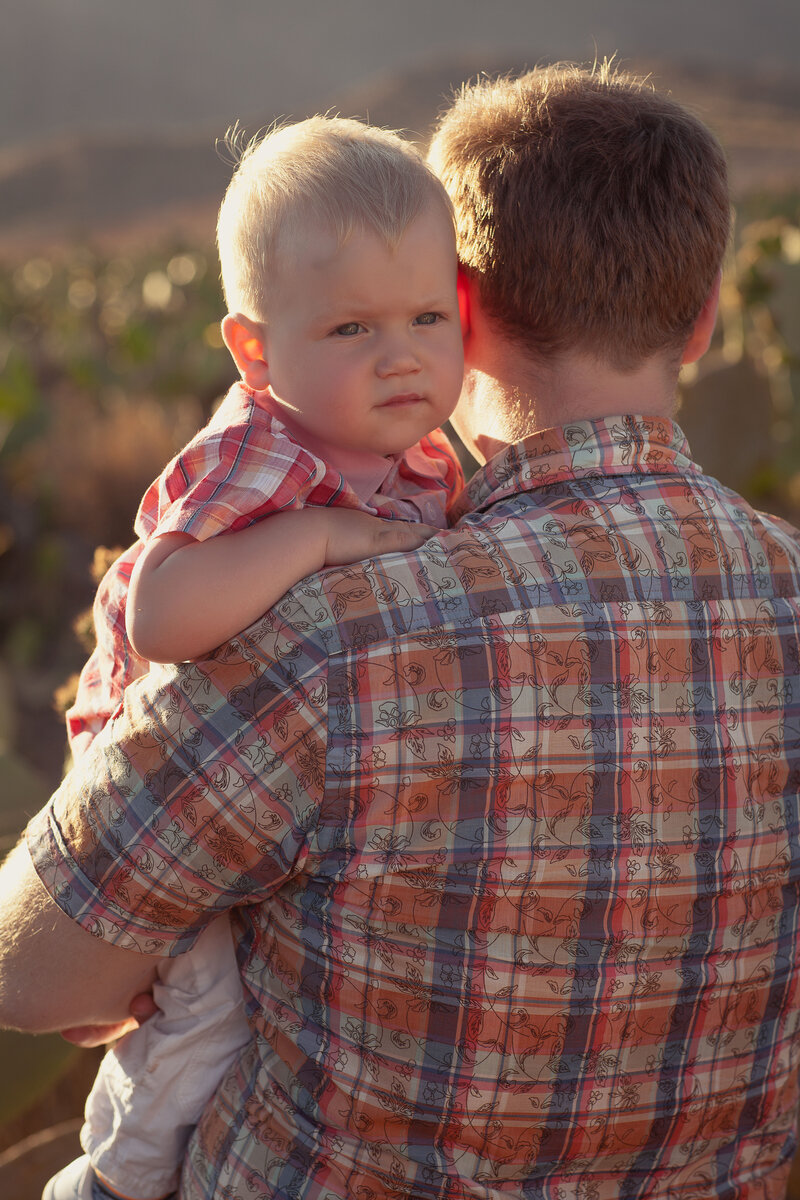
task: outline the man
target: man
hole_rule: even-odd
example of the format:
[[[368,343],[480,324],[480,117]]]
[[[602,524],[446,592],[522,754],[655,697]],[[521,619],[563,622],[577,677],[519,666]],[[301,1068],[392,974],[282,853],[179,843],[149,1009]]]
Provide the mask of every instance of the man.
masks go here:
[[[469,89],[442,121],[431,151],[455,204],[464,274],[466,377],[456,428],[484,465],[466,490],[456,527],[406,558],[395,555],[313,577],[215,657],[142,680],[81,775],[67,780],[6,869],[6,903],[22,897],[5,922],[4,1020],[31,1029],[117,1019],[164,955],[185,948],[216,912],[231,910],[253,1038],[203,1114],[187,1154],[180,1197],[550,1197],[783,1197],[797,1110],[797,946],[800,536],[701,474],[672,418],[679,365],[703,354],[712,332],[729,215],[723,158],[712,135],[676,105],[621,74],[562,69]]]

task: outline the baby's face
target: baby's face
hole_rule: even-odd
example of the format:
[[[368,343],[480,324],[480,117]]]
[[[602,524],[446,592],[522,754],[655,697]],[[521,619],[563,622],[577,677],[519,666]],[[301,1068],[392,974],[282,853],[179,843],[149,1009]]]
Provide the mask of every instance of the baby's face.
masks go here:
[[[299,427],[335,446],[387,455],[405,450],[450,417],[459,396],[463,371],[463,349],[456,288],[456,255],[452,227],[437,206],[431,205],[409,226],[394,251],[373,231],[355,232],[342,247],[329,229],[313,225],[285,237],[278,253],[278,278],[270,289],[268,320],[265,324],[265,351],[271,392]]]

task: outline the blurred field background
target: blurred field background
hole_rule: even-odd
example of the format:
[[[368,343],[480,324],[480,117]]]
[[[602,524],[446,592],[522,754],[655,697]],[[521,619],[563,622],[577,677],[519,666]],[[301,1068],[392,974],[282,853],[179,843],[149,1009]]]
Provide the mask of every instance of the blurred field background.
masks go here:
[[[290,101],[229,101],[212,112],[197,104],[198,121],[174,107],[171,122],[112,120],[109,114],[77,131],[59,123],[56,101],[39,107],[52,123],[28,130],[20,106],[15,133],[0,123],[0,847],[4,852],[58,783],[66,760],[60,705],[86,654],[87,617],[99,547],[122,548],[132,540],[132,520],[145,487],[205,419],[235,376],[218,334],[222,308],[213,238],[215,211],[231,169],[230,155],[217,144],[237,116],[251,135],[275,118],[331,109],[408,131],[421,145],[446,98],[461,80],[557,57],[592,58],[591,38],[564,47],[553,34],[550,55],[539,48],[461,47],[449,57],[436,50],[433,34],[422,52],[391,58],[360,74],[347,67],[344,80],[324,74],[285,90]],[[719,134],[729,156],[737,220],[714,344],[706,359],[683,378],[680,421],[702,466],[757,504],[800,524],[800,81],[777,51],[772,57],[724,62],[716,50],[658,57],[655,34],[640,55],[626,53],[624,65],[645,72],[700,114]],[[78,1116],[98,1058],[96,1052],[76,1052],[57,1039],[0,1034],[0,1195],[11,1200],[36,1200],[49,1171],[75,1153]],[[776,44],[789,37],[793,8],[776,3]],[[27,23],[53,16],[54,6],[40,0],[25,7]],[[95,0],[63,4],[78,20],[92,9]],[[600,52],[625,45],[612,24]],[[115,80],[103,77],[98,94],[115,97]],[[236,0],[234,11],[255,14],[258,5]],[[612,4],[618,23],[631,7]],[[141,108],[146,111],[148,89],[140,80]],[[208,19],[214,5],[199,4]]]

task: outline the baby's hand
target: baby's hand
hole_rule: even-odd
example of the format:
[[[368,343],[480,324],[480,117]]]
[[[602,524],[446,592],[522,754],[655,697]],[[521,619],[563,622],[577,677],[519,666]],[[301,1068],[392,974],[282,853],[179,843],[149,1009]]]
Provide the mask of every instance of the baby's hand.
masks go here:
[[[441,531],[429,525],[381,519],[358,511],[341,508],[313,509],[315,514],[319,513],[325,524],[326,542],[324,566],[342,565],[384,554],[414,550]]]

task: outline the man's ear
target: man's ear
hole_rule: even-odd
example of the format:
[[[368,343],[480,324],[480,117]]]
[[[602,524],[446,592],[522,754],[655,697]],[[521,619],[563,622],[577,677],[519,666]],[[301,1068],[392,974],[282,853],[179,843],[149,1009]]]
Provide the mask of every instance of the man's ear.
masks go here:
[[[720,292],[722,274],[720,270],[715,280],[684,349],[681,361],[684,365],[698,361],[707,351],[715,328]]]
[[[462,336],[466,338],[470,332],[471,321],[470,281],[463,267],[459,264],[457,278],[457,295],[462,332]]]
[[[265,326],[241,314],[226,314],[221,324],[221,328],[223,339],[237,366],[244,381],[251,387],[259,391],[265,390],[269,384],[269,370],[266,354],[266,335]]]

